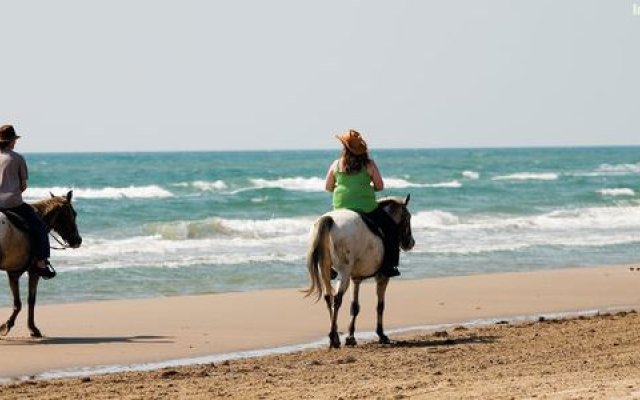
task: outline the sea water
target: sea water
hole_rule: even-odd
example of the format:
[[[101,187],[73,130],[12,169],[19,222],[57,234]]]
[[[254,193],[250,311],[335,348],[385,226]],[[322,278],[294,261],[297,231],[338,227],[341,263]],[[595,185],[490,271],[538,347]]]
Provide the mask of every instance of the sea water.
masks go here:
[[[86,154],[25,154],[30,170],[30,186],[24,196],[28,202],[72,191],[83,243],[80,249],[53,250],[52,261],[59,274],[57,278],[40,283],[39,303],[53,303],[257,290],[267,288],[304,287],[308,282],[305,260],[309,231],[314,219],[331,208],[331,195],[323,190],[327,166],[339,155],[337,151],[275,151],[261,152],[96,153]],[[401,255],[400,279],[404,279],[640,262],[640,147],[594,148],[379,150],[372,153],[383,175],[386,189],[378,195],[411,196],[410,208],[416,248]],[[0,290],[0,306],[10,306],[9,290]]]

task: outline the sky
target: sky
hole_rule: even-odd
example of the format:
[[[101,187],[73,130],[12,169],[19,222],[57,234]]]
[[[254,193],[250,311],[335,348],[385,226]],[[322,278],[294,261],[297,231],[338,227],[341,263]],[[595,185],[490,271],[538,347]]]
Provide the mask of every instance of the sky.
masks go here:
[[[27,152],[339,149],[335,135],[352,127],[363,133],[371,148],[403,148],[640,145],[640,0],[526,0],[386,0],[290,0],[164,1],[150,0],[70,1],[0,1],[0,124],[13,124],[21,137],[15,150]]]

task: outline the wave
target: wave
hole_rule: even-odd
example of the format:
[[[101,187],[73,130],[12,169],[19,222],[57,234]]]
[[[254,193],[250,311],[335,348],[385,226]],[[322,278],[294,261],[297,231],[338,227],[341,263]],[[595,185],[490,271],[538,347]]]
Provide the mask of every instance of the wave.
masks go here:
[[[253,184],[253,188],[249,188],[239,189],[231,193],[234,194],[243,191],[254,189],[271,188],[277,188],[292,191],[315,192],[324,192],[325,184],[325,179],[317,177],[306,178],[302,177],[294,177],[292,178],[282,178],[271,180],[255,178],[249,180]],[[389,189],[420,188],[458,188],[462,186],[460,182],[456,180],[438,183],[414,183],[401,178],[392,178],[384,178],[385,187]]]
[[[415,188],[459,188],[463,185],[458,181],[456,180],[445,182],[429,184],[431,183],[413,183],[401,178],[384,178],[385,188],[392,189]]]
[[[512,251],[539,246],[559,246],[592,247],[638,242],[637,232],[640,228],[640,206],[619,206],[617,207],[594,207],[557,210],[542,214],[526,216],[500,215],[496,214],[490,215],[457,215],[440,210],[419,212],[413,215],[412,224],[417,243],[415,251],[426,253],[445,253],[468,254],[497,251]]]
[[[572,176],[583,177],[615,176],[620,176],[636,174],[640,174],[640,163],[634,164],[605,164],[607,163],[599,165],[595,170],[587,172],[579,172],[568,174]]]
[[[109,240],[97,238],[85,238],[82,247],[71,252],[53,251],[58,271],[85,271],[95,269],[112,269],[136,267],[175,268],[208,265],[230,265],[272,263],[302,263],[306,254],[305,250],[306,236],[298,240],[277,238],[268,241],[251,239],[240,240],[234,239],[172,240],[164,239],[158,235]]]
[[[640,173],[640,162],[635,164],[613,164],[615,165],[607,164],[602,164],[597,168],[595,172],[600,173],[625,174],[636,174]]]
[[[317,177],[306,178],[302,177],[295,177],[291,178],[282,178],[271,180],[256,178],[249,181],[257,188],[276,188],[293,191],[316,192],[320,192],[324,191],[325,185],[325,180]]]
[[[303,264],[306,256],[309,231],[316,217],[257,219],[230,219],[215,217],[194,221],[174,221],[146,225],[132,237],[125,238],[85,237],[82,248],[69,252],[55,251],[56,264],[67,270],[83,270],[89,268],[159,267],[172,268],[215,265],[243,265],[256,263]],[[520,252],[533,247],[596,247],[640,242],[636,233],[640,230],[640,206],[619,206],[564,209],[533,215],[522,216],[501,214],[458,214],[442,210],[419,211],[413,214],[412,225],[416,246],[409,257],[421,254],[441,255],[454,254],[460,255],[498,252]]]
[[[473,180],[475,180],[479,179],[480,174],[478,172],[467,170],[466,170],[462,172],[462,176],[465,178]]]
[[[313,218],[277,218],[261,220],[247,219],[229,219],[214,217],[202,220],[192,221],[174,221],[163,223],[149,224],[143,228],[144,233],[152,236],[156,235],[167,240],[183,240],[219,237],[246,238],[267,238],[307,234],[314,220]]]
[[[539,173],[524,172],[520,173],[516,173],[510,175],[498,176],[492,178],[493,181],[500,181],[504,180],[513,181],[536,180],[545,180],[543,181],[557,180],[559,176],[557,173]]]
[[[526,216],[503,215],[499,214],[487,215],[477,214],[466,216],[459,216],[440,210],[419,212],[412,216],[412,224],[413,228],[436,229],[493,230],[521,230],[525,229],[536,230],[595,229],[608,230],[636,228],[640,229],[640,206],[618,206],[616,207],[594,207],[565,209],[557,210],[542,214]]]
[[[199,181],[187,182],[183,182],[175,184],[174,186],[183,187],[187,187],[192,188],[203,191],[220,191],[224,190],[228,188],[227,184],[223,180],[218,180],[211,182],[212,181],[207,181],[197,180]]]
[[[66,188],[62,187],[40,188],[29,188],[24,192],[24,197],[29,200],[36,200],[49,197],[51,193],[58,195],[64,194],[73,189],[73,198],[99,199],[136,198],[166,198],[175,196],[172,193],[156,185],[149,185],[147,186],[113,187],[95,188]]]
[[[599,193],[604,196],[635,196],[635,192],[633,189],[627,188],[613,188],[609,189],[603,189],[597,190],[597,193]]]

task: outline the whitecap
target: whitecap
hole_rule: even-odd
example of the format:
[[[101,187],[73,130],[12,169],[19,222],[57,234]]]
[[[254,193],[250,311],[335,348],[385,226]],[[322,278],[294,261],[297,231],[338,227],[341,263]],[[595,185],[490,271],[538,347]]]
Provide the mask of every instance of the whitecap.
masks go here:
[[[306,178],[302,177],[294,177],[290,178],[280,178],[272,180],[258,178],[249,180],[256,188],[277,188],[292,191],[315,192],[322,192],[325,188],[325,180],[321,178],[317,177]]]
[[[521,172],[523,173],[518,173],[507,175],[493,177],[492,180],[496,181],[507,180],[519,181],[530,180],[545,180],[543,181],[557,180],[559,176],[557,173],[541,173]]]
[[[256,238],[276,237],[290,235],[306,235],[314,221],[312,217],[290,218],[252,219],[230,219],[213,217],[207,219],[191,221],[177,221],[149,224],[143,228],[144,232],[150,235],[160,235],[163,239],[174,240],[185,240],[217,237]]]
[[[438,183],[413,183],[401,178],[384,178],[385,188],[392,189],[415,188],[458,188],[462,187],[462,184],[456,180]]]
[[[412,228],[417,229],[435,228],[456,225],[460,223],[459,217],[451,213],[439,210],[435,210],[431,211],[422,211],[417,213],[412,216]]]
[[[93,188],[72,188],[74,198],[97,199],[139,198],[161,198],[174,197],[172,193],[156,185],[149,185],[147,186],[113,187]],[[44,198],[48,198],[51,193],[58,195],[67,193],[71,188],[58,187],[44,188],[33,187],[26,190],[24,194],[25,198],[31,200]]]
[[[612,188],[608,189],[603,189],[597,190],[597,193],[599,193],[604,196],[635,196],[635,192],[633,189],[627,188]]]
[[[625,174],[635,174],[640,173],[640,163],[632,164],[627,163],[625,164],[615,164],[613,165],[604,163],[600,165],[595,172],[600,173]]]
[[[475,180],[479,179],[480,174],[478,172],[467,170],[466,170],[462,172],[462,176],[465,178],[473,180]]]
[[[223,180],[209,181],[197,180],[199,181],[187,182],[181,182],[173,185],[179,187],[191,187],[198,190],[205,191],[218,191],[227,189],[227,184]]]

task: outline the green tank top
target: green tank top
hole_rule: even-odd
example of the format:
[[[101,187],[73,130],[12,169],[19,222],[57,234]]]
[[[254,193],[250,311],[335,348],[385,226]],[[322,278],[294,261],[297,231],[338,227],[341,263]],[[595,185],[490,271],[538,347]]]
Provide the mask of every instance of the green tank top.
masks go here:
[[[333,193],[333,205],[334,209],[346,208],[367,213],[373,211],[377,206],[374,189],[371,183],[371,179],[365,167],[360,171],[354,174],[348,174],[345,172],[340,172],[336,167],[335,176],[335,187]]]

